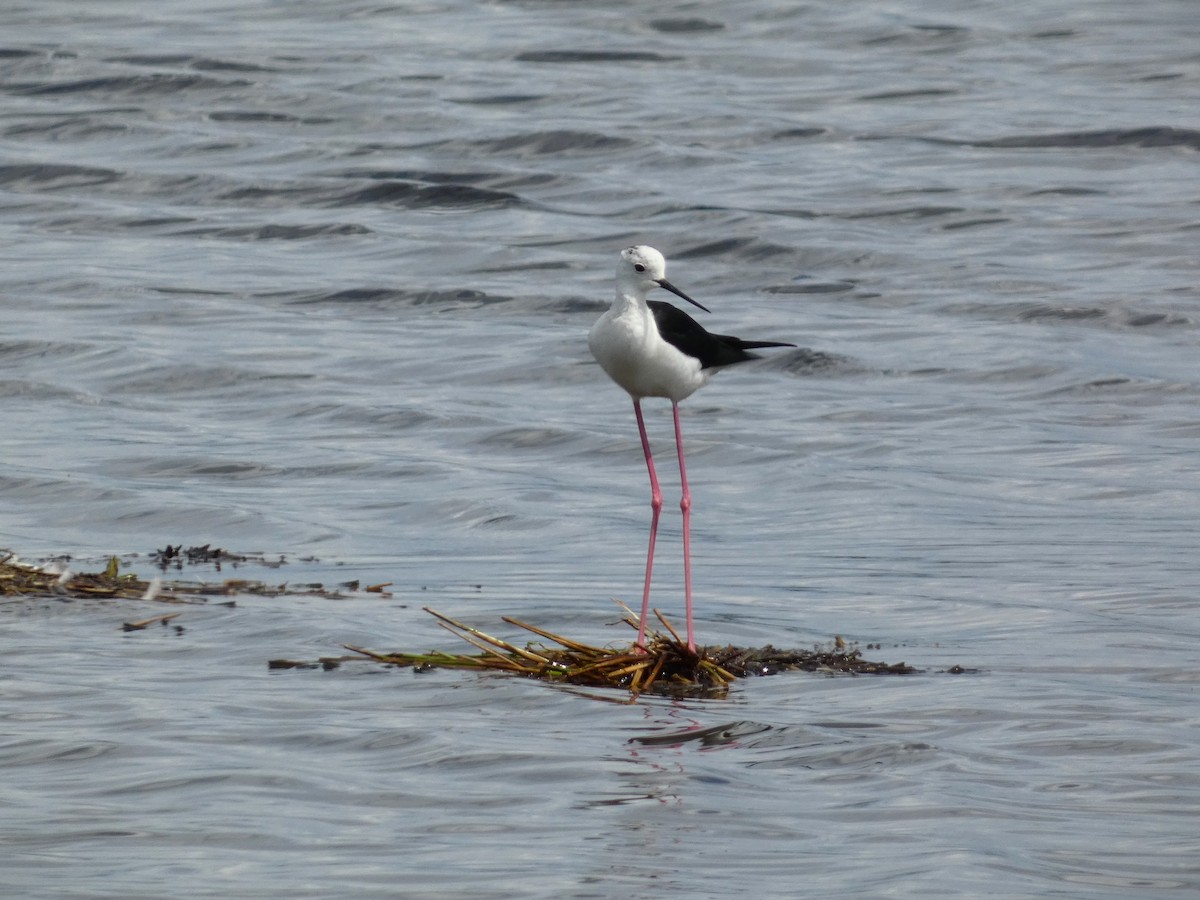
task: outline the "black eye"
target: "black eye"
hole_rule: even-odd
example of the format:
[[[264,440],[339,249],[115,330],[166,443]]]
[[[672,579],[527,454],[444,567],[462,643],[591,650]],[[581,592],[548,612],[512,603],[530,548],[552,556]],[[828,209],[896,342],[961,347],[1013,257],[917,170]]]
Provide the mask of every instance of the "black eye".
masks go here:
[[[645,270],[645,266],[641,264],[635,264],[635,270],[638,272],[644,272]]]

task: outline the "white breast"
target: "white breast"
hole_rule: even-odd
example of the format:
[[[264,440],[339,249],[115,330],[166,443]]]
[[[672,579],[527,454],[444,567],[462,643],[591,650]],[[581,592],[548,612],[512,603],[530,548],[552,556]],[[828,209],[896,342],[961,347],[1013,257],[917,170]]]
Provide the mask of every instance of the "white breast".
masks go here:
[[[708,375],[702,371],[698,360],[681,352],[660,337],[651,312],[645,303],[616,304],[597,321],[589,333],[589,348],[606,373],[635,399],[647,397],[664,397],[678,403],[707,382]]]

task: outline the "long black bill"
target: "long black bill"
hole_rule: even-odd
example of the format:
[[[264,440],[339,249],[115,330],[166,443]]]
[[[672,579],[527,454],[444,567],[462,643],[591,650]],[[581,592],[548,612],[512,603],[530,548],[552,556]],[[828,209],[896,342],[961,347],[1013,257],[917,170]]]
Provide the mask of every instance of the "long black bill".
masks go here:
[[[676,287],[664,278],[657,281],[658,285],[676,295],[706,312],[710,312],[707,308]]]

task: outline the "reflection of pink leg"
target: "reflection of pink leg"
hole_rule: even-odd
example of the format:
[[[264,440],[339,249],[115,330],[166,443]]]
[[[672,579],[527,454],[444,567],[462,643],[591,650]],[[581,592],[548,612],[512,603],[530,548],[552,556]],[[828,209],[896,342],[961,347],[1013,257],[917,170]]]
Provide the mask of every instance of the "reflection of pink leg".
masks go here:
[[[639,400],[635,399],[633,402],[641,440],[648,469],[652,493],[652,515],[646,564],[642,607],[637,641],[635,646],[644,649],[645,644],[644,640],[648,617],[652,570],[658,522],[663,500],[660,487],[657,479],[648,437]]]
[[[686,619],[687,646],[689,650],[694,652],[692,590],[690,554],[690,513],[691,501],[684,460],[684,450],[682,438],[678,405],[673,403],[674,422],[682,491],[680,506],[682,515]]]

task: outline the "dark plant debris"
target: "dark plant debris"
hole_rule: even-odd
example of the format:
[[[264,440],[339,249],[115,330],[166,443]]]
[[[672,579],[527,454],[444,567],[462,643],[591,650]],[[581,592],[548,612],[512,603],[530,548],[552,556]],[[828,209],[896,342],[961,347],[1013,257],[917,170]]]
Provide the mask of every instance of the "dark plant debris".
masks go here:
[[[217,571],[221,571],[223,564],[229,564],[236,568],[239,564],[252,563],[272,568],[278,568],[286,564],[286,560],[282,555],[277,559],[269,559],[262,553],[239,554],[229,552],[221,548],[212,548],[209,544],[184,548],[183,544],[175,545],[167,544],[164,549],[153,551],[149,554],[163,573],[171,568],[182,570],[184,566],[213,565]]]
[[[221,581],[166,581],[158,577],[147,581],[121,568],[130,561],[114,556],[107,558],[99,571],[90,572],[76,571],[71,557],[61,557],[42,565],[21,562],[11,551],[0,549],[0,597],[43,597],[78,600],[108,598],[178,604],[208,603],[210,598],[250,594],[269,597],[307,595],[341,600],[349,595],[340,590],[317,583],[296,585],[268,583],[252,579],[228,578]],[[222,550],[212,550],[196,547],[195,559],[206,553],[212,562],[216,558],[258,563],[274,569],[283,563],[263,558],[261,554],[229,554]],[[170,560],[188,558],[187,552],[168,546]],[[384,597],[391,596],[382,589],[388,585],[374,585],[364,589]],[[156,551],[151,555],[162,569],[163,551]]]
[[[127,632],[143,630],[154,624],[160,624],[166,627],[171,620],[179,616],[181,613],[170,613],[172,614],[161,615],[138,621],[123,623],[123,630]]]
[[[122,573],[119,557],[113,556],[108,558],[103,570],[95,572],[75,572],[65,559],[48,566],[38,566],[20,562],[11,552],[0,550],[0,596],[38,596],[83,599],[107,598],[156,600],[160,602],[178,603],[189,602],[188,598],[180,594],[174,586],[163,585],[159,580],[147,583],[131,573]]]
[[[643,693],[696,697],[722,697],[735,679],[791,671],[854,674],[910,674],[920,671],[902,662],[891,664],[863,659],[861,651],[840,641],[830,647],[811,650],[781,650],[774,648],[700,647],[693,653],[659,611],[654,611],[666,633],[651,632],[644,652],[630,646],[616,648],[591,646],[506,616],[502,620],[550,642],[533,641],[522,648],[426,607],[445,629],[482,651],[478,654],[382,652],[346,645],[355,656],[322,659],[317,663],[306,664],[290,660],[272,660],[270,668],[337,668],[342,662],[370,660],[392,666],[408,666],[419,672],[434,668],[458,668],[501,671],[533,679],[596,688],[617,688],[637,695]],[[638,622],[626,607],[624,620],[636,630]]]

